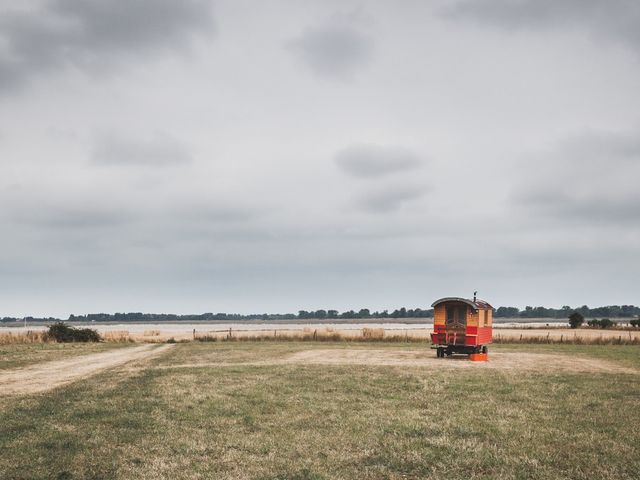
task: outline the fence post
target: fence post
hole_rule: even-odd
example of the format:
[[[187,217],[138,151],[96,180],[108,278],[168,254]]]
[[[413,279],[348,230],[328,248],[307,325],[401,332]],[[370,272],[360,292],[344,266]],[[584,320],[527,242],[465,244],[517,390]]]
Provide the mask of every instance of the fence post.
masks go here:
[[[317,329],[315,330],[314,331],[313,337],[314,341],[317,340]]]

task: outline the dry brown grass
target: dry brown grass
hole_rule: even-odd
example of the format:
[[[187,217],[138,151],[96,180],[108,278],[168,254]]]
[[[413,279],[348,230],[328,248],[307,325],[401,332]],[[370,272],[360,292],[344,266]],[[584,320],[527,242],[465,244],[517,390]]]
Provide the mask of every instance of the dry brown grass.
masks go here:
[[[502,344],[559,344],[582,345],[640,345],[640,339],[636,336],[631,335],[631,332],[617,336],[595,336],[569,335],[551,336],[551,334],[534,336],[530,335],[521,335],[517,337],[511,335],[505,336],[493,333],[493,343]]]
[[[366,339],[380,339],[384,338],[385,334],[385,330],[382,328],[363,328],[362,331],[362,337]]]
[[[91,478],[144,480],[249,479],[324,479],[359,478],[371,480],[466,478],[506,480],[517,478],[594,480],[638,479],[640,461],[637,427],[640,417],[637,401],[640,389],[637,375],[618,372],[568,371],[543,372],[487,369],[492,363],[478,364],[453,359],[439,360],[430,352],[434,362],[469,366],[455,370],[394,366],[291,364],[259,366],[262,361],[277,361],[301,350],[345,350],[345,344],[301,344],[282,342],[223,342],[209,344],[194,342],[177,345],[167,353],[138,368],[115,368],[77,383],[18,400],[8,396],[0,406],[0,470],[2,478]],[[501,351],[565,355],[568,367],[575,356],[605,358],[614,363],[626,358],[638,366],[638,347],[609,347],[562,345],[496,346],[492,352]],[[357,351],[377,350],[418,351],[417,344],[371,344],[353,345]],[[183,368],[152,368],[178,364],[193,365]],[[230,368],[219,368],[225,362],[236,363]]]
[[[45,331],[29,331],[25,332],[6,332],[0,333],[0,345],[13,344],[49,343],[54,343],[56,340],[51,339]]]
[[[135,342],[130,336],[129,332],[124,330],[120,330],[116,331],[109,331],[102,334],[102,338],[107,342]]]
[[[319,329],[307,331],[280,333],[276,331],[268,334],[264,333],[258,333],[254,335],[217,335],[214,333],[196,334],[195,340],[201,342],[254,342],[272,341],[305,342],[313,341],[322,342],[403,342],[424,343],[429,341],[423,337],[411,336],[406,334],[398,335],[384,336],[384,329],[364,329],[360,333],[352,335],[347,335],[327,329]],[[364,330],[373,330],[373,333],[368,332],[365,334]]]
[[[152,336],[160,336],[160,330],[145,330],[143,334],[143,336],[147,337]]]
[[[248,334],[237,335],[226,333],[221,334],[215,332],[196,334],[194,340],[202,342],[227,342],[231,341],[248,342],[279,341],[302,342],[313,341],[324,342],[328,341],[341,342],[383,342],[430,343],[430,338],[405,332],[391,335],[383,329],[364,328],[359,333],[347,334],[327,329],[318,329],[314,330],[306,328],[298,332],[279,333],[275,330],[269,333],[259,332]],[[582,345],[640,345],[640,338],[627,332],[616,336],[599,336],[565,335],[553,336],[548,333],[539,335],[504,335],[494,332],[493,343],[500,344],[559,344]]]
[[[24,332],[0,332],[0,345],[17,344],[34,344],[57,343],[55,339],[49,336],[46,331],[28,331]],[[102,341],[119,343],[124,342],[132,342],[135,340],[129,336],[129,331],[111,331],[101,334]]]

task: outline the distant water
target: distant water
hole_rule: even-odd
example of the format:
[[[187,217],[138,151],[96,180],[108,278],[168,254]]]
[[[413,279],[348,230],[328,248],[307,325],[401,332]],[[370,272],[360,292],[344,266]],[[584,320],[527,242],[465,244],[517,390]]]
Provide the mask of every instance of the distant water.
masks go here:
[[[433,321],[428,321],[420,323],[388,322],[334,323],[323,322],[296,323],[287,323],[244,321],[242,322],[215,322],[193,323],[184,322],[164,323],[124,323],[108,324],[97,322],[88,322],[76,323],[72,325],[87,326],[96,329],[100,332],[121,331],[127,331],[132,334],[142,334],[148,330],[160,330],[163,334],[176,335],[191,333],[195,330],[200,333],[218,331],[227,331],[231,329],[236,332],[248,331],[255,332],[263,331],[267,332],[280,331],[295,331],[331,329],[343,331],[354,330],[360,330],[364,328],[382,328],[388,331],[396,331],[433,329]],[[546,322],[520,322],[509,321],[505,322],[494,322],[494,328],[545,328],[548,324],[555,327],[568,326],[567,322],[550,321]],[[0,325],[3,332],[11,331],[16,332],[46,330],[46,325],[32,325],[27,324],[26,329],[22,323]]]

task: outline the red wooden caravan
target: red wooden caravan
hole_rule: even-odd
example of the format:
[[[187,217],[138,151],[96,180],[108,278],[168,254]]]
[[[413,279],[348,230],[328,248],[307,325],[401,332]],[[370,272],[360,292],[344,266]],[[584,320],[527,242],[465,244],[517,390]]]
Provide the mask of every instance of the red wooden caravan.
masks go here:
[[[474,300],[456,297],[448,297],[440,299],[433,303],[434,313],[434,331],[431,335],[433,346],[437,351],[437,356],[442,357],[451,355],[455,353],[466,354],[487,354],[487,345],[492,342],[492,317],[493,307],[486,302],[478,299],[474,296]]]

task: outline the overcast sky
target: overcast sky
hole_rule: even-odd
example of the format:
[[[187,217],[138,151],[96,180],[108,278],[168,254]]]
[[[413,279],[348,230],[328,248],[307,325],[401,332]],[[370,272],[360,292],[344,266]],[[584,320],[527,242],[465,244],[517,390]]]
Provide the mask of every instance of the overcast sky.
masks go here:
[[[208,0],[72,0],[20,1],[0,0],[0,316],[129,311],[166,312],[286,312],[300,309],[428,307],[438,297],[479,295],[495,305],[597,305],[640,302],[640,3],[635,0],[268,1]]]

